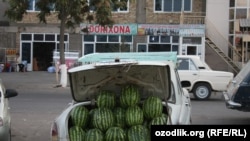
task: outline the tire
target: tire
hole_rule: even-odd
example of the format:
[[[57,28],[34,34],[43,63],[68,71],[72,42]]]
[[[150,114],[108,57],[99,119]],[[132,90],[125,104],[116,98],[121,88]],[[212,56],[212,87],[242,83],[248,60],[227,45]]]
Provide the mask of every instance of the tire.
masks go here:
[[[207,100],[211,95],[211,86],[209,84],[205,83],[199,83],[195,85],[192,91],[195,98],[195,99],[200,100]]]

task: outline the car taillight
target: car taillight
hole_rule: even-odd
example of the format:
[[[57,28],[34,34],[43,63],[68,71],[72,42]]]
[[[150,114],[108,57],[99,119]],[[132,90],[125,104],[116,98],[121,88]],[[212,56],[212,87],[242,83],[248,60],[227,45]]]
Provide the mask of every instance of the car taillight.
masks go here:
[[[4,125],[3,120],[0,116],[0,127],[2,127]]]
[[[56,124],[55,121],[52,125],[51,130],[51,141],[58,141],[58,129]]]

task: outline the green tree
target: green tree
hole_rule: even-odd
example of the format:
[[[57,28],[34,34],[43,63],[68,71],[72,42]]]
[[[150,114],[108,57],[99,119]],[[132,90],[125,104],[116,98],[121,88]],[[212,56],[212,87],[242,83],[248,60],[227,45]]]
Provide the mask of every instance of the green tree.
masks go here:
[[[67,82],[67,72],[65,63],[64,48],[64,38],[65,28],[74,28],[74,26],[79,24],[83,22],[87,22],[89,23],[94,22],[102,26],[111,26],[115,23],[112,18],[112,8],[123,8],[128,0],[89,0],[90,2],[89,4],[88,0],[37,0],[36,6],[39,10],[39,13],[37,15],[41,23],[47,23],[46,18],[48,16],[53,12],[57,14],[57,16],[60,21],[60,39],[59,43],[60,49],[60,63],[62,67],[61,72],[61,86],[65,86]],[[24,14],[27,14],[27,10],[29,6],[29,0],[2,0],[9,3],[9,8],[5,11],[5,15],[11,20],[16,21],[22,21]],[[90,7],[94,7],[94,12],[91,12]],[[83,31],[87,32],[87,29],[83,29]]]

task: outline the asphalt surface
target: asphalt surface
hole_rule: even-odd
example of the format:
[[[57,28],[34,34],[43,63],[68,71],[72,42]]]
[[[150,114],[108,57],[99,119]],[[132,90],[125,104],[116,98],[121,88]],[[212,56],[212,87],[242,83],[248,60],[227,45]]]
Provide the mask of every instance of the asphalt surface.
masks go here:
[[[60,84],[57,80],[56,73],[50,73],[46,71],[33,71],[31,72],[1,72],[0,76],[6,88],[11,88],[17,90],[18,96],[9,99],[10,108],[11,116],[11,123],[12,141],[50,141],[50,129],[53,121],[63,110],[72,99],[71,97],[69,85],[66,87],[56,87]],[[60,75],[57,77],[60,78]]]
[[[13,88],[17,90],[22,88],[23,90],[24,88],[31,89],[38,91],[43,91],[47,89],[52,89],[60,87],[60,81],[59,83],[60,78],[60,74],[56,75],[56,73],[52,73],[45,71],[32,71],[30,72],[1,72],[0,74],[0,78],[3,81],[6,88]],[[68,82],[67,87],[63,87],[61,88],[69,89],[69,84]],[[57,88],[56,90],[58,90]],[[13,83],[14,82],[16,83]]]

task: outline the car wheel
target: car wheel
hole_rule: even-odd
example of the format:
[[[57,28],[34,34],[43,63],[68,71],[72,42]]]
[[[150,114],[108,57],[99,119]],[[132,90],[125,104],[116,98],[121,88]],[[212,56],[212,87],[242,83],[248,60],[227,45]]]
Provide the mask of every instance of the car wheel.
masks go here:
[[[193,94],[195,98],[196,99],[201,100],[205,100],[209,98],[211,94],[211,88],[209,84],[205,83],[199,83],[195,85],[193,89]]]

